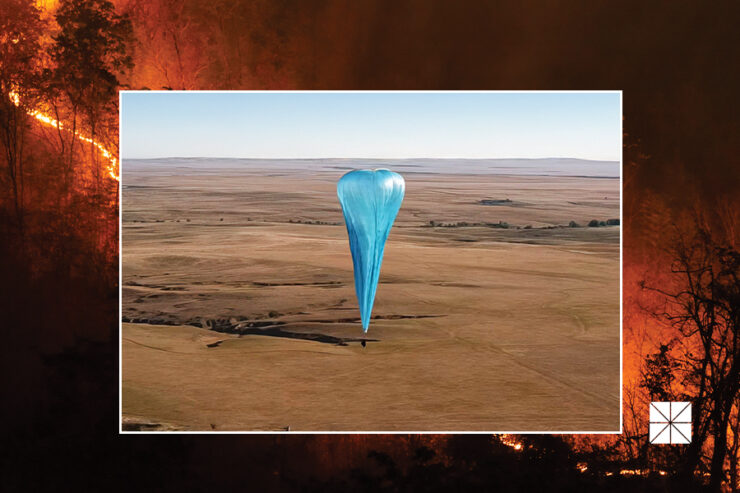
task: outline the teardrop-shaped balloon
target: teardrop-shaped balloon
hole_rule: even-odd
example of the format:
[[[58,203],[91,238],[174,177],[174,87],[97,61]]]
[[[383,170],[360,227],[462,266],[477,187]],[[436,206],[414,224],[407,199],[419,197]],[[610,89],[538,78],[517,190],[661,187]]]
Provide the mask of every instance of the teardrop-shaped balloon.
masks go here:
[[[344,175],[338,182],[337,191],[342,208],[348,233],[354,268],[355,289],[359,304],[363,331],[367,332],[377,287],[385,244],[394,220],[400,208],[406,186],[402,176],[387,169],[355,170]]]

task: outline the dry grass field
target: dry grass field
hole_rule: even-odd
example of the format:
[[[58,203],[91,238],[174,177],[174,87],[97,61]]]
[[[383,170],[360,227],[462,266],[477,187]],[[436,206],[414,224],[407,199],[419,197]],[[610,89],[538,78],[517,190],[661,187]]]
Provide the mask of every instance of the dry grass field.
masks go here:
[[[619,178],[572,176],[532,165],[524,175],[472,167],[463,174],[451,174],[452,165],[386,165],[406,178],[406,197],[387,244],[369,333],[362,332],[354,289],[351,257],[335,186],[346,167],[254,162],[238,166],[232,162],[124,161],[122,196],[122,405],[124,430],[409,431],[618,431],[620,414],[619,249],[620,226],[585,227],[589,221],[619,218]]]

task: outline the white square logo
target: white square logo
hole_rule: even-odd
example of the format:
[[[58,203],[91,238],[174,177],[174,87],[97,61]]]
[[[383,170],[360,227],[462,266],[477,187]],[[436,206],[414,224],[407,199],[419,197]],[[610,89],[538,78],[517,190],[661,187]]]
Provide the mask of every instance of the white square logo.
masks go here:
[[[651,402],[650,407],[649,439],[651,444],[687,444],[691,442],[691,402]]]

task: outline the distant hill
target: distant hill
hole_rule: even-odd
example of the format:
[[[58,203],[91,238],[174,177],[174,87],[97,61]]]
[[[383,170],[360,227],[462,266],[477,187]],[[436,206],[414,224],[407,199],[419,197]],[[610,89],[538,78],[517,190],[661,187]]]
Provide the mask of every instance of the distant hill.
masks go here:
[[[601,161],[563,158],[519,159],[514,158],[498,159],[416,159],[369,159],[345,158],[309,159],[253,159],[231,158],[189,158],[174,157],[150,159],[123,159],[123,172],[157,168],[170,171],[174,168],[190,169],[192,171],[199,169],[213,171],[217,169],[240,169],[288,171],[300,171],[313,170],[323,172],[341,172],[353,169],[374,168],[388,168],[404,173],[432,173],[526,175],[577,176],[590,177],[605,177],[618,178],[620,174],[620,163],[616,161]]]

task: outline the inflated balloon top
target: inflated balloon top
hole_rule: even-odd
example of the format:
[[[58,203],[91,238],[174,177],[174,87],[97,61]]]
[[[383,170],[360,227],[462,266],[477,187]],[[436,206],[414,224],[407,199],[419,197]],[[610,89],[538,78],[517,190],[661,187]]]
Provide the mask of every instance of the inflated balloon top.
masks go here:
[[[354,170],[344,175],[339,181],[337,187],[338,198],[341,204],[347,228],[354,268],[355,289],[359,304],[363,331],[367,333],[378,282],[385,244],[394,220],[400,208],[406,186],[402,176],[387,169],[376,170]]]

